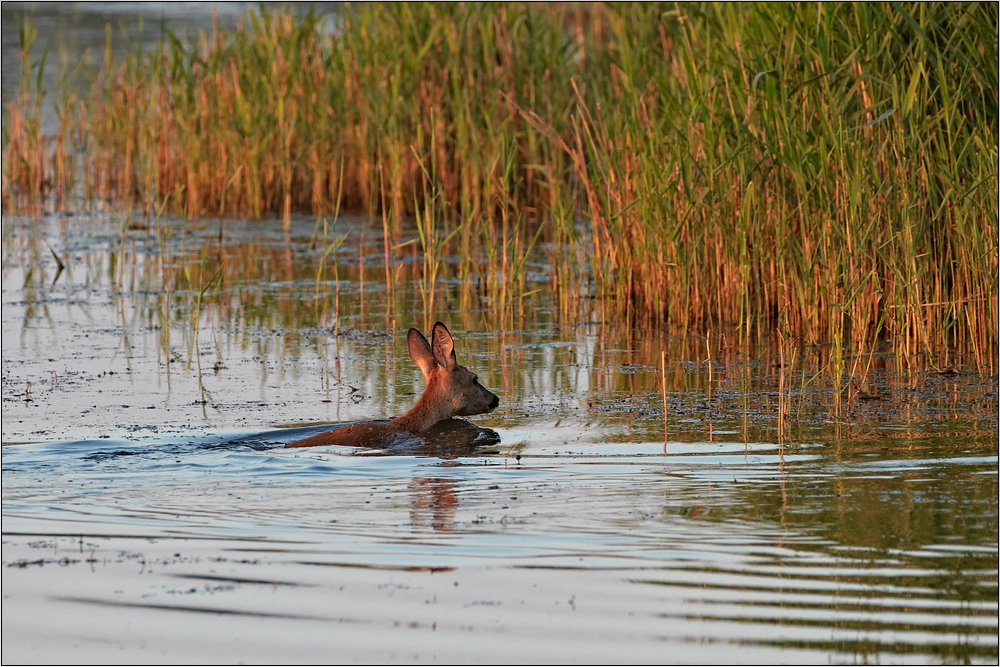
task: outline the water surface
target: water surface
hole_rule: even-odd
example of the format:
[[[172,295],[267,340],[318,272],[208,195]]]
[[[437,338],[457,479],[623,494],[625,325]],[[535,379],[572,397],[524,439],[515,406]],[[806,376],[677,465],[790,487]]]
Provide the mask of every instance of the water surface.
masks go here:
[[[440,311],[456,338],[459,356],[503,401],[495,414],[471,420],[500,432],[499,447],[419,456],[331,447],[287,451],[280,446],[333,421],[390,417],[412,406],[423,382],[405,353],[405,328],[426,325],[410,246],[392,258],[403,270],[390,295],[381,275],[380,238],[362,237],[364,218],[337,221],[347,240],[325,266],[318,266],[314,220],[297,219],[287,234],[274,221],[141,222],[123,214],[4,219],[3,312],[3,661],[502,662],[997,662],[997,379],[956,361],[957,375],[925,366],[907,372],[891,356],[867,355],[866,398],[836,399],[828,382],[801,366],[783,374],[774,349],[715,336],[709,381],[704,335],[628,330],[594,312],[568,323],[552,305],[543,263],[536,265],[531,300],[514,329],[492,327],[489,300],[445,279],[437,286]],[[664,445],[661,349],[667,353],[668,442]],[[803,348],[801,358],[820,366],[830,351]],[[790,421],[779,430],[778,409],[790,397]],[[49,246],[67,263],[59,274]]]

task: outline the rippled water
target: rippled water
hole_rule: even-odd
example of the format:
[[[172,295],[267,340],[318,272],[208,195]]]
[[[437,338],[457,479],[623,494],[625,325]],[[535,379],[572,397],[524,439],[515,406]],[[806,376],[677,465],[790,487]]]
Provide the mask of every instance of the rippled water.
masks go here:
[[[108,654],[142,660],[584,662],[996,661],[997,643],[996,457],[976,451],[941,451],[940,442],[913,442],[920,458],[869,457],[866,452],[820,445],[796,447],[794,453],[764,443],[672,442],[664,458],[661,443],[595,443],[584,425],[538,426],[500,431],[504,440],[526,442],[519,459],[492,453],[455,459],[359,455],[336,447],[305,451],[268,447],[301,435],[301,431],[277,431],[255,437],[251,446],[219,436],[172,438],[158,442],[86,441],[4,448],[4,655],[18,661],[38,657],[76,661]],[[944,489],[955,479],[965,479],[970,488],[950,495]]]

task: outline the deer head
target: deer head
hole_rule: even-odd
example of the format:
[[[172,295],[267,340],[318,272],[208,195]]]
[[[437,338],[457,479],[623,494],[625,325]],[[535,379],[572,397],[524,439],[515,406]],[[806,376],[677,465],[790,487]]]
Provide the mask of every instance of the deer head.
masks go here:
[[[457,416],[468,416],[492,412],[499,404],[498,397],[481,385],[476,375],[457,363],[453,338],[445,325],[438,321],[433,327],[430,344],[418,329],[411,328],[408,333],[408,345],[411,358],[421,371],[428,385],[416,406],[396,421],[416,431],[425,430],[437,422]]]

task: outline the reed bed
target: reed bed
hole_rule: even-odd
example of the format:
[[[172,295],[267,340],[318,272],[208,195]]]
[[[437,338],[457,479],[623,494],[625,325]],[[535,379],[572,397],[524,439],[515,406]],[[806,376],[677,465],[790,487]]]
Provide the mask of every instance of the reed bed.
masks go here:
[[[361,4],[327,16],[260,9],[233,31],[213,29],[186,43],[168,32],[156,47],[115,62],[110,46],[87,94],[62,97],[58,135],[42,138],[38,120],[41,95],[28,84],[41,64],[26,61],[20,92],[6,107],[3,142],[4,207],[9,213],[49,210],[70,201],[112,202],[148,213],[289,219],[294,210],[322,215],[345,208],[382,216],[386,289],[393,290],[393,256],[416,244],[422,250],[421,288],[428,322],[435,316],[434,287],[442,277],[480,286],[503,326],[512,326],[523,299],[527,262],[546,257],[561,316],[570,321],[582,311],[573,302],[594,297],[603,320],[700,332],[734,326],[744,342],[777,331],[788,344],[829,344],[834,374],[843,375],[847,358],[888,345],[904,365],[921,352],[943,366],[956,353],[992,370],[996,358],[998,257],[998,10],[994,4],[935,3],[871,4],[788,5]],[[30,26],[22,39],[30,51]]]

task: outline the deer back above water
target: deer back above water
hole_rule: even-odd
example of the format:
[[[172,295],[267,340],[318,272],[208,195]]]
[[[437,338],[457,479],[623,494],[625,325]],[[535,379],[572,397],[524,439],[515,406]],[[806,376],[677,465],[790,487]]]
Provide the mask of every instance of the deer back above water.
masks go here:
[[[368,421],[342,425],[330,430],[286,445],[286,447],[306,447],[322,445],[341,445],[371,448],[386,448],[394,443],[416,438],[428,433],[435,425],[455,417],[476,415],[491,412],[499,403],[498,397],[481,385],[475,374],[457,363],[453,338],[445,325],[438,321],[433,327],[430,342],[416,329],[410,328],[407,338],[410,356],[421,371],[427,383],[427,387],[414,407],[400,417],[387,421]]]

